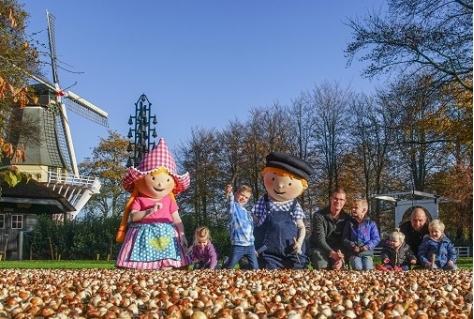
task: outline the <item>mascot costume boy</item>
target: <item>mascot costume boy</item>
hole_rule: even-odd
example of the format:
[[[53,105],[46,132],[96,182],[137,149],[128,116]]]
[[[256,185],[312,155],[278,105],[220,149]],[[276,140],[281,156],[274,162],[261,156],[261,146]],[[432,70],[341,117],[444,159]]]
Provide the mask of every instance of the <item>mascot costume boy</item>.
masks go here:
[[[122,182],[123,186],[131,195],[125,209],[122,221],[116,238],[118,242],[123,242],[116,261],[116,267],[123,268],[148,269],[161,269],[180,268],[188,265],[185,252],[187,245],[183,224],[180,217],[177,204],[174,196],[187,189],[190,184],[189,174],[178,175],[175,162],[168,149],[162,137],[157,146],[142,159],[137,168],[130,167]]]
[[[263,181],[267,193],[257,201],[252,210],[255,220],[254,236],[260,268],[273,269],[287,268],[292,269],[302,269],[306,267],[308,259],[305,253],[305,242],[306,230],[303,221],[305,216],[301,206],[295,199],[307,189],[309,177],[313,172],[313,168],[305,161],[293,155],[279,152],[273,152],[266,156],[266,166],[262,172]]]

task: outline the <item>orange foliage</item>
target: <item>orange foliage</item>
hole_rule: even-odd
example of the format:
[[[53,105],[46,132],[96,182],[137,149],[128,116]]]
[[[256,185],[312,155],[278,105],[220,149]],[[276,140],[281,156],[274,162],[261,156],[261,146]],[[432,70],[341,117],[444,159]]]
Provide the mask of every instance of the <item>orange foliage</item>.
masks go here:
[[[12,85],[1,77],[0,78],[0,98],[4,98],[6,92],[9,92],[14,95],[15,93],[15,91]]]
[[[9,17],[8,17],[11,21],[11,27],[15,28],[17,26],[17,22],[15,18],[14,19],[14,14],[13,9],[10,9],[9,13]]]

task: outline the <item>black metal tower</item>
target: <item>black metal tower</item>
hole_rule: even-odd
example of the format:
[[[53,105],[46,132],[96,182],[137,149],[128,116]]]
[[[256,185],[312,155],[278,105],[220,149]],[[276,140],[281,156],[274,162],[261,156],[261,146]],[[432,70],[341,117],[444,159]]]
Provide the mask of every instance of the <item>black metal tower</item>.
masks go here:
[[[156,125],[157,123],[156,115],[151,115],[151,104],[145,94],[142,94],[135,104],[135,116],[130,115],[128,123],[130,127],[127,137],[129,138],[129,144],[126,151],[129,153],[129,158],[127,162],[127,167],[130,167],[138,165],[143,157],[151,150],[155,147],[155,143],[150,137],[157,138],[156,128],[150,126],[151,124]]]

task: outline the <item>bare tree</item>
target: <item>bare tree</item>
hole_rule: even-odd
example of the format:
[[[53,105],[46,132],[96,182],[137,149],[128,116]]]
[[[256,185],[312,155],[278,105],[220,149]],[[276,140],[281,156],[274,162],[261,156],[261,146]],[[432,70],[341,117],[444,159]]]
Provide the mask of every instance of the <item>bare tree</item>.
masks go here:
[[[352,109],[354,115],[350,121],[349,127],[352,154],[348,154],[349,158],[349,162],[347,172],[350,178],[346,183],[348,189],[363,198],[370,200],[372,195],[390,192],[398,186],[392,181],[396,180],[396,175],[391,173],[391,164],[393,153],[393,136],[394,134],[390,119],[386,113],[384,107],[376,102],[376,98],[363,95],[360,95],[353,100]],[[373,201],[370,209],[371,215],[378,225],[383,226],[384,219],[382,217],[385,213],[381,206],[381,201]]]
[[[244,141],[244,151],[246,158],[245,172],[253,189],[253,198],[259,198],[264,191],[261,181],[261,172],[265,166],[266,157],[269,153],[274,151],[285,152],[293,152],[290,142],[291,125],[288,119],[288,114],[286,109],[277,103],[270,107],[253,108],[250,113],[251,117],[246,124],[246,133]]]
[[[219,171],[219,158],[220,146],[218,142],[218,135],[215,129],[192,128],[190,141],[185,145],[179,146],[178,155],[181,160],[180,165],[185,171],[189,172],[192,180],[190,187],[179,196],[180,206],[181,215],[194,214],[196,223],[205,225],[210,223],[216,211],[216,201],[222,193],[222,176]]]
[[[223,173],[228,175],[226,181],[234,186],[234,187],[244,182],[248,182],[248,177],[243,174],[244,167],[246,160],[244,151],[245,147],[246,129],[245,125],[237,120],[230,122],[228,128],[223,131],[221,135],[222,154],[223,156],[222,161],[227,164],[223,168]]]
[[[343,158],[348,149],[348,129],[347,125],[350,114],[350,104],[353,93],[348,89],[341,89],[337,83],[332,84],[326,82],[315,87],[312,96],[313,102],[317,115],[316,125],[313,134],[316,142],[314,152],[323,159],[317,163],[316,169],[320,171],[321,176],[324,176],[326,195],[329,196],[332,190],[336,187],[340,186],[339,176],[344,166]]]
[[[387,10],[385,16],[380,12],[372,12],[361,18],[357,17],[349,20],[348,25],[353,31],[353,41],[349,43],[345,51],[349,65],[356,54],[369,50],[366,54],[361,56],[358,60],[371,62],[364,70],[363,75],[370,77],[390,71],[396,71],[408,76],[413,76],[417,74],[428,74],[438,88],[455,82],[461,87],[469,91],[473,91],[472,80],[473,53],[472,48],[472,19],[473,11],[472,0],[426,0],[422,1],[414,0],[387,0]]]
[[[318,119],[315,105],[310,93],[306,91],[300,94],[297,98],[293,100],[291,105],[289,108],[289,119],[293,132],[290,136],[290,140],[295,150],[294,154],[314,166],[320,159],[318,155],[314,150],[316,142],[315,135],[314,133],[316,129]],[[317,207],[315,198],[318,194],[319,188],[312,185],[311,181],[309,181],[309,189],[303,193],[300,199],[304,210],[308,212],[314,211]],[[310,180],[318,180],[318,177],[313,175]]]
[[[360,160],[356,165],[352,167],[353,179],[365,192],[362,196],[367,199],[373,194],[381,192],[385,183],[384,177],[385,171],[389,166],[390,158],[389,159],[390,146],[392,139],[392,134],[390,125],[382,107],[376,103],[374,99],[364,95],[362,95],[353,100],[353,107],[354,115],[350,123],[350,138],[354,156]]]

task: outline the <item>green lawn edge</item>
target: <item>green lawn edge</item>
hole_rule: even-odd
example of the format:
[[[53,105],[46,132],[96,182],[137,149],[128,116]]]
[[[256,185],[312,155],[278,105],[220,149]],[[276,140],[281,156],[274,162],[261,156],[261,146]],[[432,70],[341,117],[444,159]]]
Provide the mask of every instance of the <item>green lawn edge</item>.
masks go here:
[[[115,260],[96,260],[92,261],[88,260],[66,261],[34,261],[0,261],[0,269],[112,269],[116,268],[115,265]],[[473,269],[473,257],[462,257],[458,259],[457,266],[461,269]],[[374,261],[376,263],[381,263],[376,257]]]

